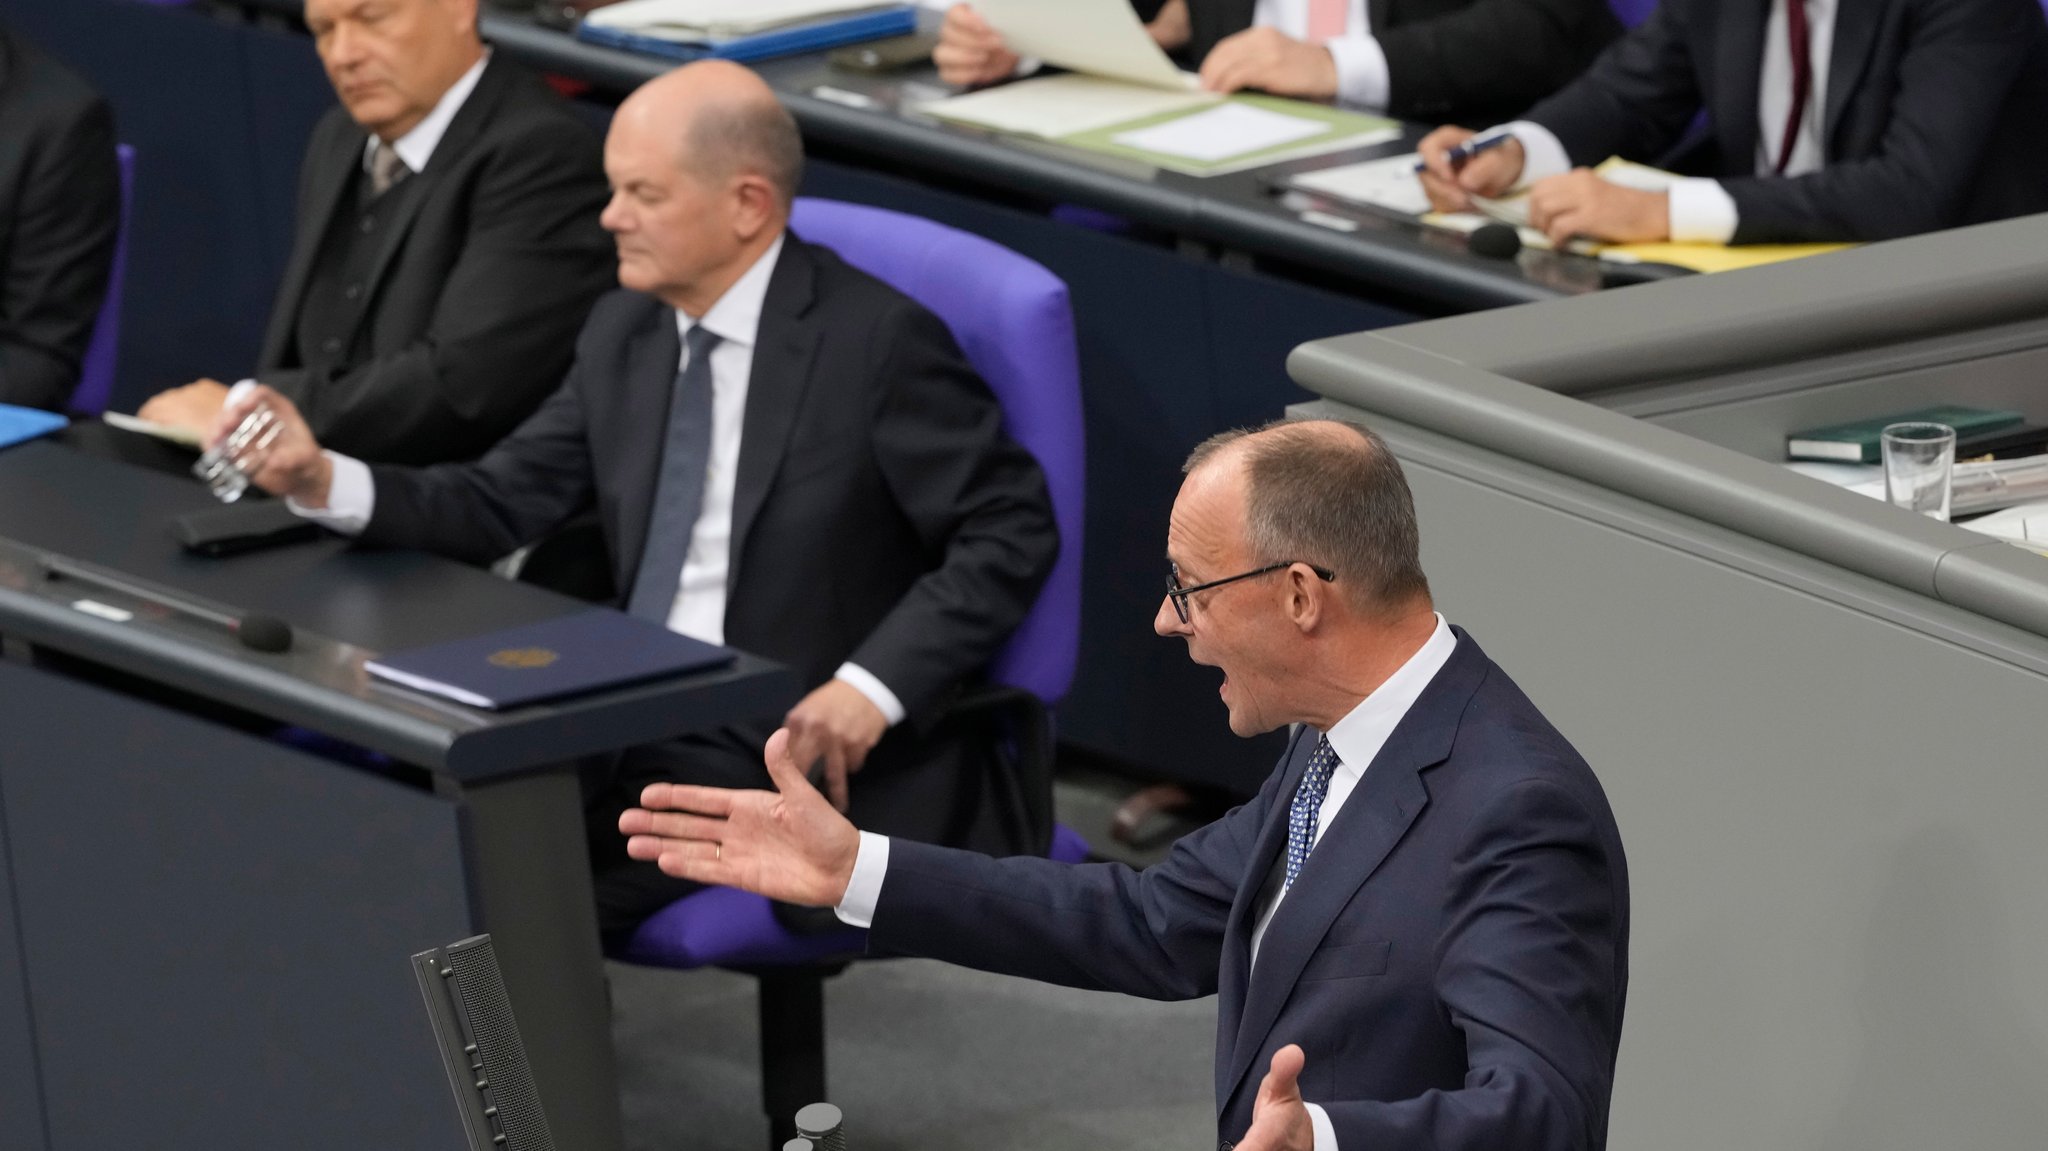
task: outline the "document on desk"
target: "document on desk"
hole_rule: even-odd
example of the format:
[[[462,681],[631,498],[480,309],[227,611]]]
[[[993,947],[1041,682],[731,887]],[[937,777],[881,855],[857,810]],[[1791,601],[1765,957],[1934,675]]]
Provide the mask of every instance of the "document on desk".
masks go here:
[[[1128,0],[975,0],[975,9],[999,33],[1012,51],[1065,69],[1121,79],[1158,88],[1187,90],[1195,87],[1194,77],[1181,71],[1151,37]]]
[[[1168,120],[1145,128],[1123,131],[1112,137],[1115,142],[1136,150],[1212,164],[1256,152],[1261,152],[1333,131],[1331,124],[1242,103],[1226,103],[1209,110]]]
[[[1113,127],[1167,113],[1219,103],[1223,97],[1206,92],[1161,88],[1075,73],[1025,79],[924,105],[918,110],[946,119],[993,128],[1000,131],[1051,139]]]
[[[593,10],[583,18],[592,25],[678,39],[717,39],[752,35],[787,26],[896,6],[901,0],[628,0]]]
[[[1415,171],[1418,153],[1408,153],[1294,175],[1287,180],[1290,186],[1350,203],[1408,216],[1421,216],[1431,211],[1431,204]]]

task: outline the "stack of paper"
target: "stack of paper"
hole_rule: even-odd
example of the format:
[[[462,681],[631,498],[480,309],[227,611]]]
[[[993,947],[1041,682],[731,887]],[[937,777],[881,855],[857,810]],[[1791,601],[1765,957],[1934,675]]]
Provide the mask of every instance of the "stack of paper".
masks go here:
[[[754,35],[775,29],[898,6],[876,0],[624,0],[616,4],[593,10],[584,17],[584,22],[595,27],[688,41],[715,40]]]
[[[975,8],[1013,51],[1070,70],[1168,89],[1193,89],[1194,78],[1180,71],[1151,37],[1127,0],[975,0]]]

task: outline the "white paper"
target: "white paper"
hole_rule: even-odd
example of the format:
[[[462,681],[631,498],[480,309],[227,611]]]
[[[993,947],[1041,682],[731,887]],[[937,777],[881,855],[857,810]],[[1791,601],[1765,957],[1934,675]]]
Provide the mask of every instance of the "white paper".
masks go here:
[[[1127,0],[973,0],[975,9],[1001,34],[1011,51],[1071,70],[1123,79],[1160,88],[1187,89],[1195,87],[1194,78],[1180,71],[1146,31]]]
[[[1184,116],[1156,125],[1119,134],[1112,138],[1116,143],[1146,152],[1214,163],[1331,133],[1333,126],[1326,122],[1298,117],[1237,103],[1227,103],[1205,111]]]
[[[116,428],[151,436],[177,445],[194,448],[202,447],[202,438],[199,433],[183,427],[164,424],[113,411],[107,411],[102,414],[103,421]]]
[[[1294,176],[1289,181],[1292,186],[1353,203],[1367,205],[1405,214],[1420,216],[1431,211],[1431,204],[1415,171],[1418,154],[1408,154],[1339,166]]]
[[[635,32],[675,35],[694,34],[709,37],[728,37],[749,35],[778,27],[896,6],[883,0],[622,0],[622,2],[590,11],[583,19],[595,26]]]
[[[1002,131],[1054,139],[1221,100],[1215,94],[1161,89],[1117,80],[1071,73],[1027,79],[922,105],[917,110],[951,120],[981,125]]]

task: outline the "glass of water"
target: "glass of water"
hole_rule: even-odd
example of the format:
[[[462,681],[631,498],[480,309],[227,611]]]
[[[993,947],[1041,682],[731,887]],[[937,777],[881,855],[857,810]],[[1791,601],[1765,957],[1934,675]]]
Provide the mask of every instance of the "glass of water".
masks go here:
[[[1913,422],[1888,425],[1880,434],[1887,498],[1893,505],[1919,512],[1946,523],[1950,517],[1952,483],[1956,438],[1955,429],[1945,424]]]
[[[266,403],[251,410],[230,433],[202,454],[192,467],[193,474],[202,480],[216,498],[225,503],[235,502],[245,493],[250,483],[250,477],[261,465],[269,449],[283,429],[283,425]]]

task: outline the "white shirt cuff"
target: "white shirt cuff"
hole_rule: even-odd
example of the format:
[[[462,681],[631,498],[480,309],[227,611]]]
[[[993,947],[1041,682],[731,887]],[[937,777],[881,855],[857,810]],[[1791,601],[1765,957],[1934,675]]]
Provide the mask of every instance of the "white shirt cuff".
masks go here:
[[[1332,1123],[1323,1107],[1314,1103],[1304,1103],[1305,1107],[1309,1113],[1313,1131],[1314,1151],[1338,1151],[1338,1145]]]
[[[1550,130],[1537,123],[1529,121],[1516,121],[1479,134],[1482,138],[1503,131],[1513,134],[1522,144],[1525,157],[1522,171],[1515,187],[1526,187],[1540,180],[1571,171],[1573,166],[1562,144]]]
[[[887,869],[890,843],[888,837],[861,830],[854,868],[844,895],[834,910],[836,916],[847,925],[864,929],[871,927]]]
[[[360,533],[370,520],[374,509],[374,483],[367,465],[357,459],[331,451],[322,451],[333,466],[326,508],[308,508],[287,497],[286,506],[296,515],[313,520],[336,532],[352,536]]]
[[[1668,207],[1670,239],[1675,242],[1701,242],[1726,244],[1733,239],[1738,223],[1738,210],[1732,198],[1717,180],[1702,178],[1682,178],[1673,183],[1668,191]]]
[[[865,669],[851,662],[845,662],[836,670],[834,678],[852,686],[871,702],[885,717],[891,727],[899,723],[906,717],[906,710],[898,698],[881,680]]]
[[[1324,45],[1332,57],[1337,77],[1337,97],[1341,103],[1381,109],[1387,105],[1390,93],[1389,71],[1384,51],[1375,38],[1370,36],[1344,36],[1327,41]]]

